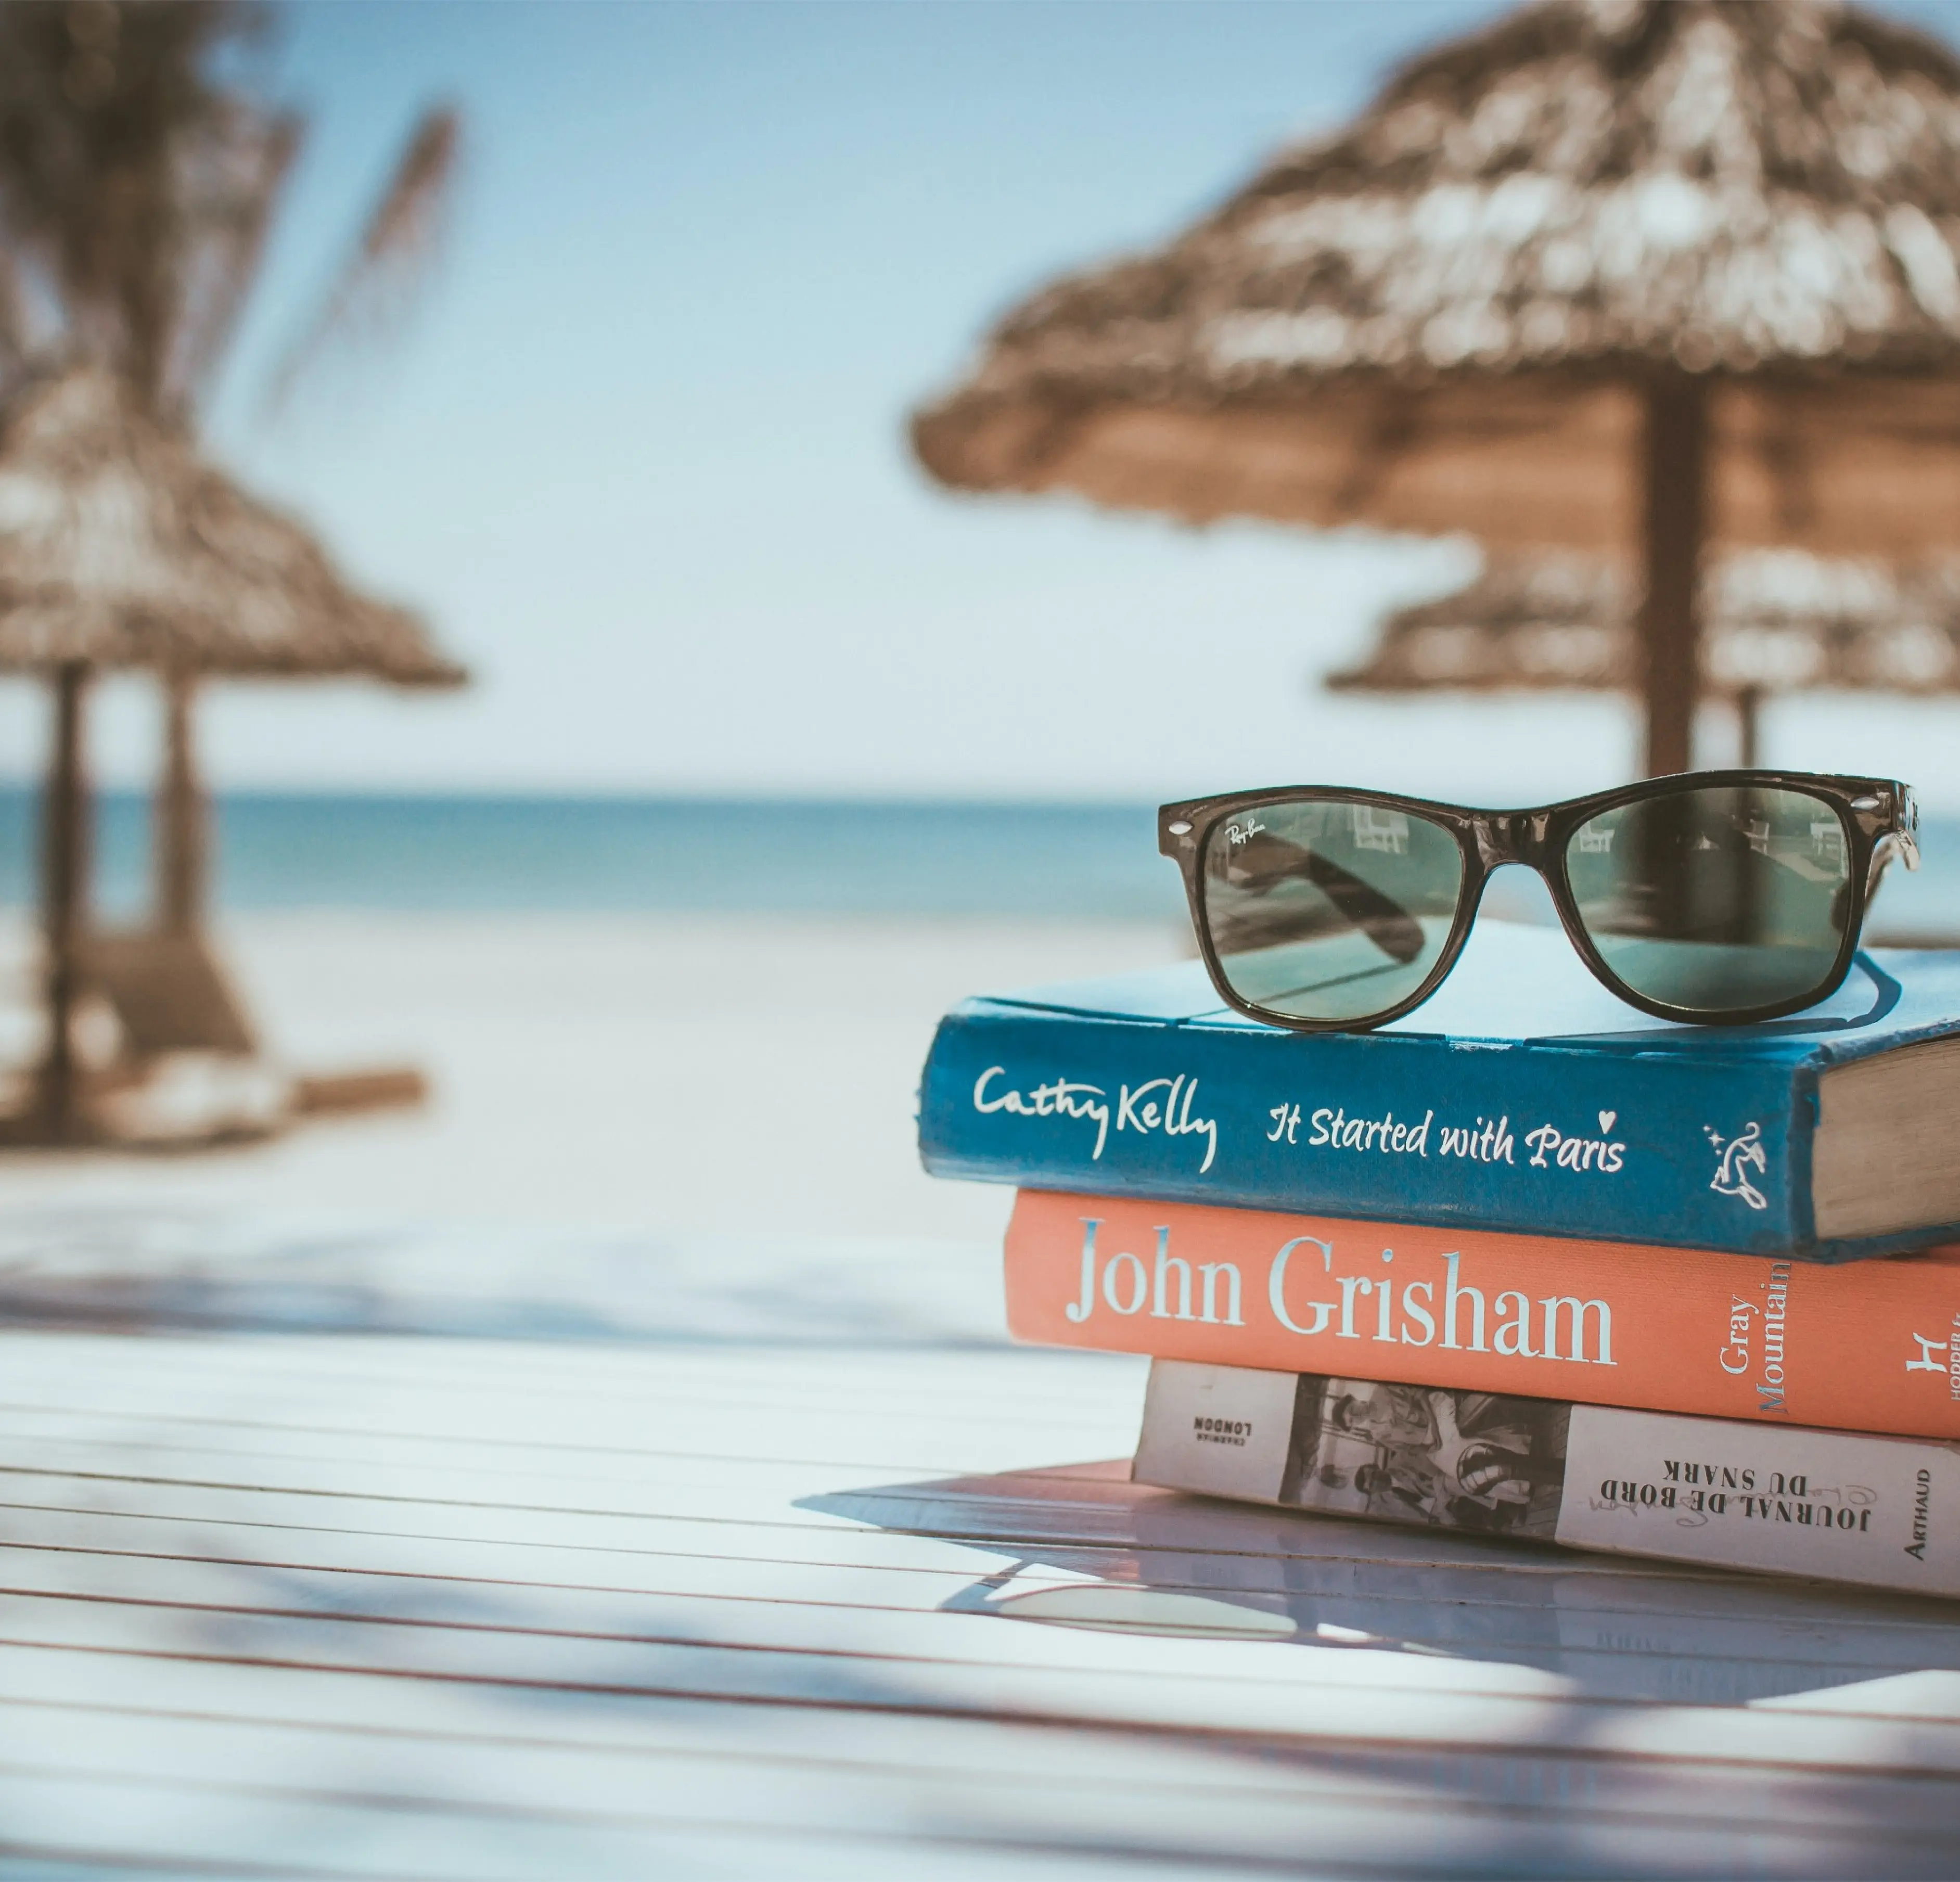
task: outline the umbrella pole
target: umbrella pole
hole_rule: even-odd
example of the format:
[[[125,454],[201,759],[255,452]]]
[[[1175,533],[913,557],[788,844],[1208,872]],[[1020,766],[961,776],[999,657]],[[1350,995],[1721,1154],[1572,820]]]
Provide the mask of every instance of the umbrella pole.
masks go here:
[[[172,670],[164,679],[165,735],[163,772],[154,814],[158,919],[163,930],[176,935],[192,934],[200,925],[205,896],[206,808],[196,771],[192,719],[197,682],[188,674]]]
[[[1761,689],[1750,686],[1737,691],[1734,701],[1739,731],[1739,763],[1745,769],[1755,769],[1760,763],[1760,714],[1761,696]]]
[[[1707,390],[1705,379],[1669,370],[1650,381],[1646,391],[1643,546],[1645,581],[1641,616],[1646,722],[1645,773],[1653,777],[1691,769],[1693,725],[1699,677],[1699,573],[1707,525]]]
[[[47,1043],[39,1084],[42,1132],[49,1141],[64,1142],[76,1135],[79,1118],[78,1068],[73,1051],[73,1022],[80,990],[80,957],[85,919],[89,833],[83,737],[88,668],[82,662],[65,662],[54,675],[54,744],[44,793],[43,852]]]

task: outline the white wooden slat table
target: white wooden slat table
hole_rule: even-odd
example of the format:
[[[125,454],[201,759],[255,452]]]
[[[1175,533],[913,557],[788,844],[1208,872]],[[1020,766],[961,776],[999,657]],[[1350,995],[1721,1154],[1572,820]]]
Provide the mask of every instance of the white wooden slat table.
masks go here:
[[[1134,1489],[1115,1463],[1134,1437],[1140,1364],[1007,1346],[988,1251],[944,1246],[707,1245],[70,1209],[0,1221],[0,1872],[391,1877],[1211,1874],[1947,1876],[1960,1869],[1960,1611],[1939,1605],[1313,1519]],[[1115,1603],[1176,1632],[1110,1626]]]

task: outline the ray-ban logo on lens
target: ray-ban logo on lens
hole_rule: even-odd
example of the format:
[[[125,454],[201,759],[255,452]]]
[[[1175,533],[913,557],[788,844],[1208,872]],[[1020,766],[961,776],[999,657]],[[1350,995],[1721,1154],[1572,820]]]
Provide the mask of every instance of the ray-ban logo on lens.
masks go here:
[[[1255,835],[1264,833],[1267,827],[1252,819],[1248,819],[1244,823],[1230,823],[1225,826],[1225,833],[1230,844],[1235,847],[1242,845],[1249,842]]]

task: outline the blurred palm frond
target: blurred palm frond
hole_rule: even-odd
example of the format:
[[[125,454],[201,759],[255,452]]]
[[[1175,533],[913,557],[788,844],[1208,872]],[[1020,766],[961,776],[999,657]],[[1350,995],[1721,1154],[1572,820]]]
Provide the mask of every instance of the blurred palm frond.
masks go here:
[[[283,409],[299,380],[338,346],[381,335],[398,323],[425,279],[438,250],[461,161],[461,118],[455,107],[444,103],[428,107],[419,118],[351,253],[317,309],[282,357],[270,377],[262,406],[268,415]]]
[[[307,131],[304,116],[272,101],[239,54],[264,37],[277,15],[262,0],[0,0],[0,395],[25,373],[53,361],[107,367],[146,411],[164,422],[191,425],[227,361]],[[427,276],[457,168],[460,113],[445,104],[423,112],[365,224],[353,253],[275,369],[265,405],[282,403],[301,374],[346,335],[377,333],[399,319]]]
[[[266,242],[304,135],[304,123],[294,113],[241,115],[237,135],[198,153],[197,167],[206,174],[186,184],[197,205],[180,256],[178,312],[166,365],[166,386],[180,403],[190,406],[201,401],[223,361],[246,302],[258,278]]]
[[[269,14],[246,0],[167,0],[156,5],[116,4],[116,0],[10,0],[0,8],[0,234],[27,293],[51,318],[60,349],[113,365],[144,402],[161,411],[169,405],[168,362],[184,303],[186,258],[201,243],[197,199],[183,186],[203,152],[224,142],[253,104],[211,75],[227,49],[262,33]]]

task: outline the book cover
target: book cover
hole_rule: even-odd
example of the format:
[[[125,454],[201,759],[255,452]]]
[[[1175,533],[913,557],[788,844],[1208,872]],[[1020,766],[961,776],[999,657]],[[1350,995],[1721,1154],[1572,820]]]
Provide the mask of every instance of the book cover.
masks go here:
[[[1560,931],[1484,924],[1437,996],[1407,1018],[1373,1033],[1300,1034],[1259,1024],[1222,1007],[1200,963],[965,1002],[941,1022],[924,1072],[918,1118],[921,1158],[933,1173],[1049,1188],[1839,1261],[1960,1237],[1960,953],[1880,952],[1860,955],[1844,989],[1809,1014],[1747,1027],[1702,1028],[1646,1018],[1593,982]],[[1873,1086],[1904,1065],[1914,1075]]]
[[[1832,1266],[1724,1253],[1367,1222],[1027,1190],[1017,1196],[1005,1244],[1007,1323],[1017,1339],[1145,1354],[1157,1358],[1512,1394],[1726,1419],[1960,1440],[1960,1254],[1949,1251]]]
[[[1133,1479],[1155,1486],[1409,1525],[1527,1537],[1565,1546],[1946,1597],[1960,1594],[1960,1451],[1940,1443],[1655,1414],[1535,1399],[1319,1375],[1158,1361],[1152,1365]]]

